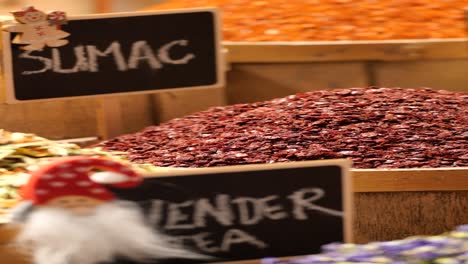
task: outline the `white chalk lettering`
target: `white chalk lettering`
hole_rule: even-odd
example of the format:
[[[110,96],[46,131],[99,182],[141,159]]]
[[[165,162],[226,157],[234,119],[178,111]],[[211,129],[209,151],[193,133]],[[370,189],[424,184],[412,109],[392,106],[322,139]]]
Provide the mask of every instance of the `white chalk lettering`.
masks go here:
[[[288,217],[287,213],[283,211],[283,207],[280,205],[276,205],[276,206],[267,204],[271,201],[279,199],[280,198],[276,195],[272,195],[261,199],[261,203],[262,207],[263,215],[268,218],[274,220],[280,220]]]
[[[238,204],[239,212],[239,220],[241,224],[246,225],[253,225],[259,223],[263,218],[267,218],[273,220],[280,220],[288,217],[287,213],[283,209],[282,205],[269,205],[269,202],[280,198],[276,195],[272,195],[262,198],[258,198],[258,199],[246,197],[240,197],[233,200],[232,202]]]
[[[89,72],[99,72],[99,67],[97,61],[97,57],[105,57],[111,54],[113,55],[116,66],[119,71],[126,71],[128,68],[121,50],[120,43],[115,41],[110,44],[106,50],[102,52],[102,51],[98,50],[96,46],[91,45],[87,45],[86,47],[89,60]]]
[[[24,75],[28,75],[42,73],[47,71],[48,70],[52,69],[52,60],[50,59],[39,56],[33,56],[31,55],[31,51],[26,51],[28,52],[24,52],[19,55],[19,58],[36,60],[42,63],[43,65],[43,67],[37,70],[25,71],[24,71],[20,74]]]
[[[197,235],[193,237],[193,239],[197,247],[202,250],[209,253],[215,253],[220,251],[220,249],[221,248],[211,245],[215,243],[214,241],[209,239],[210,233],[205,232],[203,233],[197,234]]]
[[[74,48],[76,59],[77,57],[76,67],[81,71],[85,71],[89,70],[89,64],[88,59],[85,52],[85,47],[81,45]]]
[[[157,60],[151,48],[147,43],[146,41],[138,41],[132,44],[131,52],[129,58],[128,67],[131,69],[137,69],[141,60],[143,60],[147,61],[150,66],[154,69],[158,69],[162,68],[162,67],[161,63]]]
[[[235,199],[231,202],[239,204],[238,205],[239,211],[239,220],[242,225],[253,225],[259,223],[262,218],[262,209],[260,205],[258,203],[258,199],[247,197],[240,197]],[[248,212],[252,212],[251,214]]]
[[[235,244],[244,244],[242,243],[250,244],[257,247],[261,249],[265,248],[268,246],[264,242],[259,240],[255,237],[241,230],[237,229],[230,229],[225,233],[221,246],[221,250],[225,252],[226,252],[230,251],[232,246]]]
[[[238,204],[239,210],[239,220],[242,225],[254,225],[261,221],[262,219],[262,209],[258,199],[247,197],[240,197],[235,199],[231,202]],[[252,211],[252,214],[248,213]]]
[[[159,225],[162,219],[161,218],[163,210],[163,206],[164,202],[161,200],[152,200],[150,209],[148,213],[148,220],[151,225]]]
[[[292,200],[293,204],[294,204],[293,213],[296,219],[300,220],[304,220],[308,219],[306,212],[305,214],[305,209],[319,211],[331,215],[338,216],[342,216],[342,212],[335,210],[319,206],[314,204],[313,202],[318,200],[322,198],[325,193],[322,189],[316,188],[306,188],[295,192],[291,195],[287,197]]]
[[[321,206],[314,203],[325,196],[325,191],[319,188],[304,188],[293,192],[288,197],[282,197],[278,195],[271,195],[259,198],[247,197],[239,197],[233,198],[227,194],[218,194],[212,198],[203,198],[190,200],[180,203],[175,203],[159,200],[152,200],[151,207],[148,212],[148,220],[153,225],[158,226],[164,230],[203,228],[220,225],[225,227],[246,226],[255,225],[268,220],[273,221],[277,221],[290,218],[297,220],[306,220],[313,216],[312,211],[340,217],[344,214],[341,211]],[[286,211],[286,207],[283,203],[292,204],[291,211]],[[232,234],[237,234],[234,230]]]
[[[88,63],[86,58],[84,55],[84,47],[82,46],[78,46],[74,48],[74,50],[76,61],[75,66],[69,69],[63,69],[62,67],[62,63],[60,55],[60,51],[56,48],[52,48],[52,53],[53,71],[59,73],[64,73],[66,74],[75,73],[81,70],[87,70],[88,68]]]
[[[229,252],[234,245],[244,244],[248,244],[255,247],[260,249],[267,248],[268,245],[254,236],[244,231],[237,229],[231,229],[222,234],[217,234],[206,232],[199,233],[191,235],[186,235],[172,236],[168,237],[168,242],[177,246],[192,245],[197,249],[205,253],[210,253]],[[222,246],[215,246],[220,245]]]
[[[196,56],[192,53],[187,53],[181,58],[173,58],[174,54],[171,55],[171,49],[177,46],[189,46],[188,40],[176,40],[161,46],[157,51],[157,57],[151,46],[144,40],[140,40],[132,43],[127,63],[121,48],[121,44],[117,41],[113,41],[104,51],[100,50],[94,45],[79,45],[74,48],[74,53],[76,60],[75,64],[72,68],[66,69],[62,68],[62,55],[59,49],[53,47],[51,58],[47,58],[42,56],[32,56],[29,51],[23,52],[18,57],[22,59],[31,59],[39,61],[43,64],[42,68],[35,70],[27,70],[22,72],[22,75],[42,74],[48,71],[52,71],[57,73],[68,74],[86,71],[91,72],[99,72],[99,57],[112,57],[117,71],[125,71],[138,69],[144,61],[153,69],[162,69],[164,64],[180,65],[189,63]]]
[[[233,219],[234,217],[230,205],[229,200],[230,200],[228,195],[221,194],[216,196],[215,200],[216,204],[216,207],[211,204],[208,199],[204,198],[200,199],[195,203],[194,214],[194,222],[195,226],[199,227],[203,227],[207,226],[206,220],[207,216],[212,216],[220,224],[224,226],[229,226],[233,224]]]
[[[187,202],[179,203],[173,203],[169,204],[168,211],[167,221],[165,227],[165,228],[169,230],[172,229],[190,229],[195,228],[195,225],[186,223],[187,224],[181,224],[178,222],[186,221],[190,218],[189,215],[184,214],[181,211],[182,208],[192,207],[194,203],[193,201],[185,201]]]
[[[172,59],[170,55],[170,50],[174,45],[187,46],[189,41],[185,40],[176,40],[165,45],[160,48],[158,53],[158,57],[162,62],[170,64],[186,64],[191,60],[195,58],[195,55],[191,53],[187,54],[183,57],[180,59]]]

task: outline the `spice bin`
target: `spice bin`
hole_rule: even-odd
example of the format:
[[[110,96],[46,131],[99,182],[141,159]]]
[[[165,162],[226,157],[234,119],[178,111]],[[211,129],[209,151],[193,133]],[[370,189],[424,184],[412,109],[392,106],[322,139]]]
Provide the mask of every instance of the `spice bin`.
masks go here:
[[[323,1],[290,11],[296,3],[280,1],[235,1],[227,2],[212,0],[187,1],[183,0],[173,0],[164,5],[153,6],[147,9],[182,8],[220,4],[224,18],[224,46],[227,50],[230,70],[227,74],[226,94],[228,104],[258,102],[302,92],[325,89],[372,86],[397,87],[423,87],[459,91],[468,91],[466,70],[468,66],[468,40],[462,10],[468,3],[463,1],[450,2],[460,6],[452,7],[427,2],[401,1],[405,11],[394,13],[390,1],[367,2],[349,1]],[[468,222],[468,167],[449,169],[398,170],[394,169],[354,170],[356,201],[355,242],[395,239],[417,234],[436,234]],[[354,30],[343,29],[342,34],[326,34],[326,29],[336,29],[344,24],[361,26],[363,33],[368,32],[372,35],[346,35]],[[349,12],[329,6],[340,5],[370,5],[354,15],[347,14],[343,23],[340,12]],[[324,28],[307,29],[309,19],[324,24]],[[308,8],[324,8],[318,12],[303,12]],[[303,37],[300,29],[314,33]],[[329,18],[328,22],[319,18],[324,16]],[[429,16],[420,20],[419,14]],[[249,36],[244,38],[238,36],[244,33]],[[243,11],[250,14],[242,16]]]
[[[348,158],[353,160],[356,199],[355,238],[357,242],[367,242],[371,240],[389,240],[417,234],[437,234],[468,221],[467,207],[468,175],[466,157],[466,94],[443,91],[389,88],[352,88],[344,89],[315,91],[257,103],[218,107],[173,120],[159,126],[149,127],[136,134],[124,136],[100,143],[103,148],[113,151],[128,151],[129,160],[161,166],[185,167],[192,168],[312,160],[317,159]]]
[[[326,89],[337,87],[358,87],[368,85],[410,87],[430,87],[449,90],[468,91],[466,70],[468,66],[468,39],[456,39],[454,40],[418,40],[351,42],[343,43],[332,42],[312,43],[230,43],[225,45],[230,52],[231,70],[228,74],[227,92],[229,103],[251,102],[260,101],[304,91]],[[379,188],[400,181],[402,187],[410,182],[405,180],[411,171],[404,173],[398,170],[379,170],[355,172],[354,177],[373,174],[375,181],[383,180],[365,190],[355,193],[355,242],[397,239],[407,236],[419,234],[435,234],[443,232],[460,224],[468,224],[468,168],[456,171],[440,171],[436,169],[420,172],[416,178],[438,179],[438,183],[449,183],[453,180],[459,186],[446,189],[437,189],[438,184],[432,185],[424,181],[417,181],[416,190],[395,189],[391,191]],[[393,176],[386,178],[390,172]]]

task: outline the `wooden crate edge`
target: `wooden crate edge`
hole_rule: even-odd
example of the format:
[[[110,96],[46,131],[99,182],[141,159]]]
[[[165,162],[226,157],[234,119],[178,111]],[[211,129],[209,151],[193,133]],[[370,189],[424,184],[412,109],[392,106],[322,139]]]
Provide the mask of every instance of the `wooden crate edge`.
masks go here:
[[[327,41],[305,42],[223,42],[224,47],[229,51],[229,63],[275,63],[298,62],[356,61],[368,60],[377,61],[395,61],[414,60],[437,59],[464,59],[468,58],[468,38],[460,38],[458,39],[429,39],[411,40],[367,41]]]
[[[354,193],[365,192],[394,192],[417,191],[468,191],[468,167],[460,167],[458,168],[417,169],[390,169],[386,170],[366,169],[352,169]]]

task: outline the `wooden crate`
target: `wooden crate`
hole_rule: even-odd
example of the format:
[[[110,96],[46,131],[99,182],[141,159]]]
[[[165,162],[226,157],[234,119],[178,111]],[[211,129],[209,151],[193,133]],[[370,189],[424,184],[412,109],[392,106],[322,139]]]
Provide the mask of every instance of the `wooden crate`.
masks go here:
[[[225,42],[231,67],[226,88],[228,104],[261,101],[312,90],[352,87],[379,86],[416,88],[421,87],[459,91],[468,91],[468,39],[366,41],[281,42],[248,43]],[[456,225],[468,223],[468,170],[437,170],[354,170],[356,216],[354,235],[356,242],[397,239],[416,234],[437,234],[448,230]]]
[[[267,63],[263,64],[259,63],[233,63],[227,77],[227,83],[226,87],[227,99],[229,104],[262,101],[282,97],[296,93],[333,88],[362,87],[368,85],[369,81],[367,75],[366,64],[359,62],[325,62],[321,63],[281,63],[275,64]]]
[[[9,105],[7,104],[0,104],[0,128],[16,132],[36,133],[40,136],[52,139],[60,139],[98,136],[97,115],[98,100],[92,99],[76,99],[74,100],[65,100],[45,102],[35,102]],[[152,117],[149,110],[151,103],[147,95],[131,95],[133,96],[118,97],[117,102],[122,109],[122,114],[117,113],[122,121],[122,132],[125,133],[135,132],[145,126],[153,124]]]
[[[408,40],[389,40],[367,41],[323,41],[301,42],[224,42],[225,47],[229,53],[229,61],[236,63],[251,63],[310,62],[351,61],[396,61],[446,59],[468,59],[468,38],[460,38],[458,39],[430,39]]]
[[[165,122],[174,118],[181,117],[196,112],[205,110],[210,107],[226,105],[227,102],[224,88],[217,88],[215,89],[212,88],[208,89],[203,89],[180,91],[164,92],[152,95],[153,104],[152,113],[154,117],[155,123]]]
[[[412,88],[425,87],[440,89],[462,91],[468,91],[468,75],[466,71],[468,64],[468,39],[446,39],[444,40],[408,40],[374,41],[334,41],[312,42],[274,42],[256,43],[226,42],[225,46],[229,53],[228,57],[231,67],[226,88],[228,104],[241,103],[267,100],[299,92],[314,90],[352,87],[379,86]]]
[[[468,91],[468,59],[442,59],[438,60],[406,61],[384,62],[375,62],[371,64],[372,76],[376,85],[387,86],[412,87],[430,87],[440,89],[458,91]]]
[[[355,189],[355,201],[354,242],[361,243],[372,241],[393,240],[415,235],[436,235],[450,230],[459,225],[468,224],[468,168],[442,168],[438,169],[401,169],[379,170],[353,170]]]

